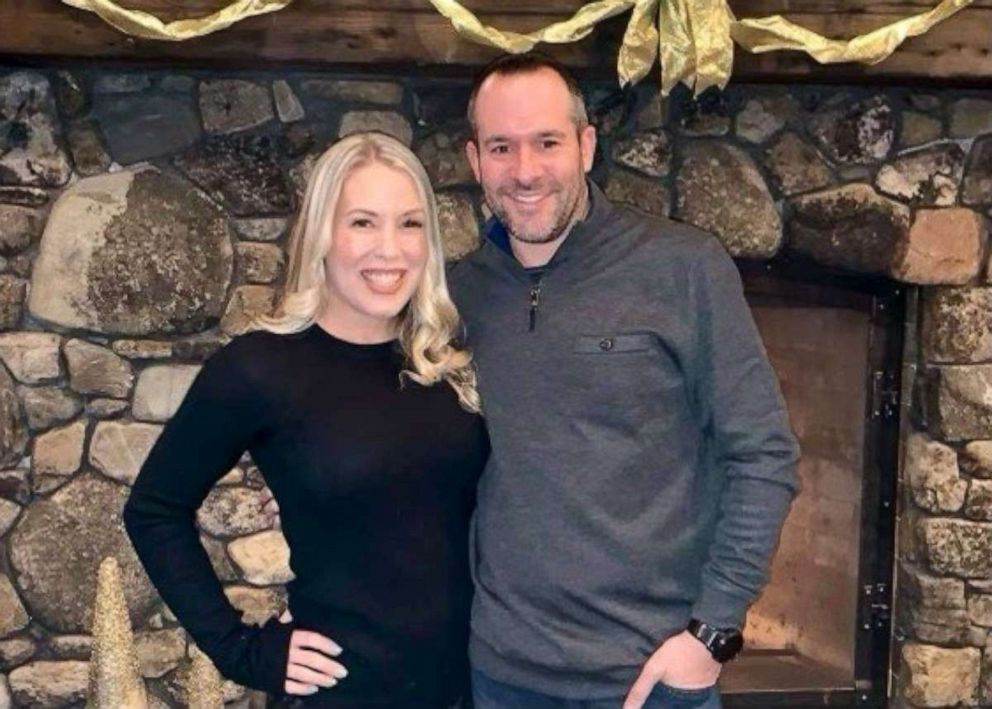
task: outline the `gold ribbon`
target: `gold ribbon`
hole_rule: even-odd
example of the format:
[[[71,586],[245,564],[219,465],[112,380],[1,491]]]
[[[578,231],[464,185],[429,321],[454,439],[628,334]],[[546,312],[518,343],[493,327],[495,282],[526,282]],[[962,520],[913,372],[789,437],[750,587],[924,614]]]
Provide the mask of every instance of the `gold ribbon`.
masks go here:
[[[635,84],[645,77],[653,66],[658,55],[659,43],[659,33],[656,27],[658,20],[658,11],[657,0],[638,0],[634,7],[624,35],[618,56],[618,75],[621,85]]]
[[[223,8],[205,17],[193,19],[185,19],[164,23],[152,14],[143,11],[124,8],[111,0],[61,0],[65,4],[95,13],[107,23],[126,34],[147,39],[174,41],[181,41],[201,36],[224,29],[241,20],[252,16],[281,10],[294,0],[236,0]]]
[[[830,39],[802,27],[778,15],[757,19],[747,19],[736,21],[731,28],[733,39],[746,49],[755,53],[783,50],[793,50],[804,51],[821,63],[858,62],[869,64],[879,63],[892,54],[905,39],[923,34],[939,23],[971,4],[974,0],[944,0],[932,10],[900,20],[847,41]]]
[[[659,46],[662,74],[661,85],[662,93],[666,95],[679,83],[684,83],[698,93],[712,85],[724,86],[730,77],[733,61],[733,47],[730,37],[731,14],[725,0],[680,0],[676,2],[663,0],[660,4],[659,32]]]
[[[569,43],[583,39],[603,20],[632,9],[618,57],[617,70],[621,85],[635,84],[646,76],[660,56],[662,93],[667,94],[679,83],[687,84],[697,95],[710,86],[726,86],[732,71],[734,42],[754,53],[784,50],[804,51],[820,63],[859,62],[873,65],[887,58],[905,39],[925,33],[940,22],[971,4],[975,0],[943,0],[932,10],[900,20],[849,40],[831,40],[777,15],[764,18],[736,20],[726,0],[598,0],[582,6],[570,18],[526,34],[497,29],[483,23],[457,0],[428,0],[452,25],[466,39],[514,53],[527,52],[539,43]],[[68,5],[93,12],[122,32],[143,38],[176,41],[213,33],[245,18],[282,9],[293,0],[238,0],[206,17],[164,23],[149,13],[122,8],[111,0],[61,0]]]
[[[582,6],[570,19],[554,23],[542,29],[526,34],[501,30],[485,25],[472,13],[455,0],[429,0],[436,10],[450,21],[457,32],[469,40],[501,49],[510,53],[522,53],[530,50],[539,43],[568,43],[584,39],[600,21],[621,13],[634,5],[636,0],[600,0]]]
[[[617,71],[621,85],[634,84],[646,76],[659,56],[661,60],[661,90],[666,95],[679,83],[684,83],[698,94],[712,86],[724,87],[731,77],[734,40],[746,50],[756,53],[783,50],[804,51],[821,63],[858,62],[872,64],[883,61],[907,38],[925,33],[935,25],[971,4],[974,0],[943,0],[933,10],[900,20],[849,40],[832,40],[789,21],[778,15],[765,18],[736,20],[726,0],[603,0],[584,6],[570,19],[527,34],[512,33],[485,26],[457,0],[430,0],[433,6],[451,21],[456,31],[468,39],[513,53],[525,52],[540,42],[564,43],[580,40],[589,34],[595,23],[633,7],[618,58]]]

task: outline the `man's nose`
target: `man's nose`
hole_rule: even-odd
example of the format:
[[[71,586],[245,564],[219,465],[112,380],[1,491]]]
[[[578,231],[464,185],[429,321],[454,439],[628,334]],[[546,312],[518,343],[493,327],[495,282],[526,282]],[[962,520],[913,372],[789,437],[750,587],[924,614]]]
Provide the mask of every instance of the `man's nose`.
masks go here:
[[[518,182],[526,186],[532,184],[541,176],[541,168],[538,157],[529,147],[522,147],[517,154],[517,159],[515,167],[515,176]]]

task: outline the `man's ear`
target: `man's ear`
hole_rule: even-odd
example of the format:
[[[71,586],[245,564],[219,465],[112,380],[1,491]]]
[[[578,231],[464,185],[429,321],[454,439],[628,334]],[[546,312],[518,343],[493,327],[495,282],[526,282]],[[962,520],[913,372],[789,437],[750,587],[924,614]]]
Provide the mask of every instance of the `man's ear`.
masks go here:
[[[579,133],[580,148],[585,172],[588,173],[592,168],[596,150],[597,136],[595,127],[591,125],[586,125]]]
[[[472,140],[468,140],[465,145],[466,156],[477,181],[481,183],[480,170],[480,155],[476,143]]]

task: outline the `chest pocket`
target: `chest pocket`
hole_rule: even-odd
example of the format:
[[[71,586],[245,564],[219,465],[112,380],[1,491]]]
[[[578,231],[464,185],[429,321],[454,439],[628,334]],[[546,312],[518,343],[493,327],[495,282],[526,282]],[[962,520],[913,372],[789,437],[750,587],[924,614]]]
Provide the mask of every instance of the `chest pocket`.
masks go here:
[[[573,414],[586,422],[629,435],[641,435],[650,430],[667,429],[675,416],[685,411],[685,388],[682,373],[676,360],[652,333],[616,333],[604,332],[596,335],[581,335],[574,338],[571,349],[574,395],[569,397],[574,405]]]
[[[572,351],[577,354],[592,355],[620,355],[625,353],[648,352],[655,346],[654,339],[651,335],[640,333],[597,336],[581,336],[577,337]]]

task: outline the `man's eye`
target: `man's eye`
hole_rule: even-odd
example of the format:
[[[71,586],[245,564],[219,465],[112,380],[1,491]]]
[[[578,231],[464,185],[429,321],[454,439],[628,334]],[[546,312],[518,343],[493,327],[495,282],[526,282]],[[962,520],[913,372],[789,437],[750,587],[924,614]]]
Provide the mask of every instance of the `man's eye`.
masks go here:
[[[491,148],[491,152],[495,154],[507,154],[509,151],[509,147],[504,145],[498,145]]]
[[[542,147],[547,150],[553,149],[559,145],[559,141],[555,140],[546,140],[542,142]]]

